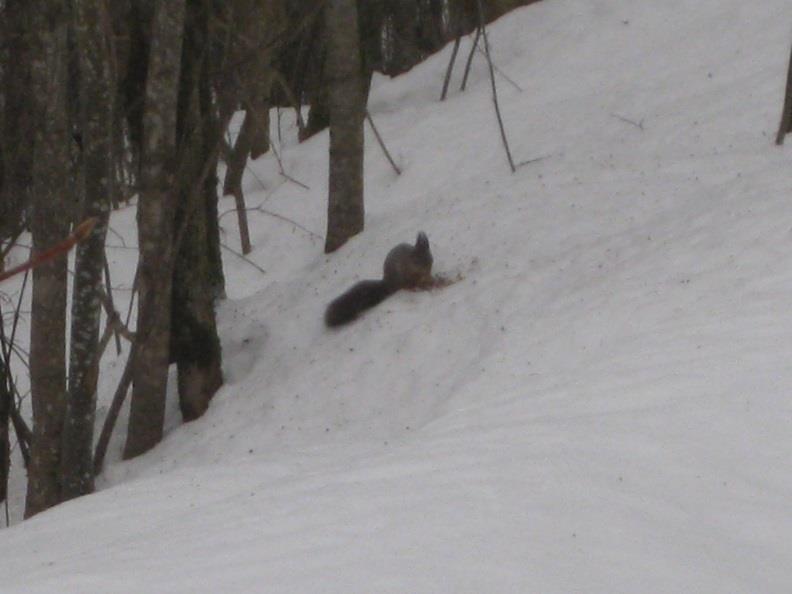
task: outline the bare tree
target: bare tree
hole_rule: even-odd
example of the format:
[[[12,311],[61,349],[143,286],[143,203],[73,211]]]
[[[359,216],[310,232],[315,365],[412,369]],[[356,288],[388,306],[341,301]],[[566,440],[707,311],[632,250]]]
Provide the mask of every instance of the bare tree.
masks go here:
[[[138,349],[133,368],[133,389],[128,433],[124,451],[124,458],[130,458],[146,452],[161,440],[163,431],[169,354],[171,291],[171,276],[173,265],[174,188],[176,153],[176,118],[186,0],[156,0],[154,8],[143,120],[143,138],[140,180],[141,188],[138,207],[138,225],[140,249],[138,326],[137,333]]]
[[[70,137],[67,116],[67,56],[68,0],[40,0],[31,3],[33,29],[31,67],[34,117],[33,202],[32,230],[34,251],[41,251],[63,238],[68,233],[68,190],[71,186],[69,149]],[[33,434],[25,515],[29,517],[58,503],[60,499],[59,477],[61,438],[65,409],[65,333],[67,282],[66,258],[60,257],[34,268],[31,323],[30,371],[33,418]]]
[[[326,253],[335,251],[351,237],[364,229],[363,164],[365,100],[360,54],[356,0],[329,0],[326,6],[327,54],[326,73],[330,110],[330,138],[328,220],[325,248]]]

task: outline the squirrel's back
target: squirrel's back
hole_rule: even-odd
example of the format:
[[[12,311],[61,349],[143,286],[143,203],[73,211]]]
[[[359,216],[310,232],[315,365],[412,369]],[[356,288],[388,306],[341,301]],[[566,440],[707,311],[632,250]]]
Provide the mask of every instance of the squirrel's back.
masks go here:
[[[420,231],[414,246],[403,242],[389,251],[384,263],[382,280],[368,280],[359,282],[328,305],[325,314],[325,322],[328,327],[335,327],[351,322],[364,311],[373,307],[400,289],[414,288],[428,284],[431,278],[431,270],[433,259],[426,234]]]

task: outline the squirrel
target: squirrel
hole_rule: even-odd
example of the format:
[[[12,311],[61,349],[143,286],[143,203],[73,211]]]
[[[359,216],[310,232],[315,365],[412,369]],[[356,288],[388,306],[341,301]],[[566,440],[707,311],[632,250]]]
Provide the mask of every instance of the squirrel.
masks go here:
[[[325,312],[324,320],[327,327],[337,327],[353,321],[363,312],[375,306],[399,290],[428,286],[431,282],[431,271],[433,260],[429,245],[428,238],[424,232],[419,232],[414,246],[407,243],[400,244],[390,250],[385,260],[382,280],[365,280],[358,283],[330,303]]]

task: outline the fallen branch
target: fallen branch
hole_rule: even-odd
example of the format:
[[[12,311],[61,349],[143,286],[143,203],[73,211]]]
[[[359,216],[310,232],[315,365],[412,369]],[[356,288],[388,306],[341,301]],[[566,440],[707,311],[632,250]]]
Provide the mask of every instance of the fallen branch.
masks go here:
[[[233,254],[263,274],[266,274],[266,270],[261,267],[243,254],[235,250],[221,242],[220,245],[225,249]]]
[[[632,120],[619,115],[620,114],[612,113],[611,117],[640,129],[642,131],[644,131],[644,121],[642,118],[638,123]]]
[[[270,138],[270,146],[274,155],[275,155],[279,168],[279,172],[281,176],[299,186],[305,189],[310,191],[310,187],[296,179],[287,174],[285,171],[281,157],[274,144]]]
[[[545,155],[543,156],[538,157],[524,161],[523,161],[517,164],[517,168],[518,168],[534,163],[542,161],[550,157],[552,155]]]
[[[524,89],[516,82],[502,71],[497,65],[493,65],[495,72],[501,76],[504,80],[513,86],[516,90],[520,92],[524,92]],[[477,48],[477,51],[483,55],[484,55],[484,51],[481,50],[481,48]]]

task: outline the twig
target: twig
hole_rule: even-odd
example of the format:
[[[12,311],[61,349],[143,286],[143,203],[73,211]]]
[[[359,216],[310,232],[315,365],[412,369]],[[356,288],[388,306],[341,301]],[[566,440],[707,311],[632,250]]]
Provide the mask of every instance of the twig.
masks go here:
[[[19,394],[11,372],[11,353],[16,352],[14,342],[22,300],[29,276],[29,270],[26,270],[17,306],[15,310],[10,340],[6,340],[4,324],[0,322],[0,348],[6,373],[6,378],[8,382],[8,391],[10,395]],[[9,412],[26,469],[30,460],[30,443],[33,435],[22,418],[13,398],[12,399]]]
[[[517,164],[517,168],[518,168],[534,163],[542,161],[548,158],[553,155],[545,155],[543,156],[538,157],[524,161],[523,161]]]
[[[17,241],[21,235],[24,231],[24,226],[21,226],[13,235],[6,246],[4,246],[0,252],[0,268],[2,268],[2,263],[5,259],[5,258],[15,246]]]
[[[103,249],[103,263],[106,289],[105,287],[108,302],[108,306],[113,313],[117,316],[117,315],[113,301],[111,280],[110,275],[110,270],[106,254]],[[114,333],[117,350],[117,355],[120,355],[122,351],[121,346],[120,335],[119,330],[115,329]],[[108,318],[108,326],[110,321]]]
[[[302,230],[311,236],[321,241],[324,241],[324,238],[308,229],[295,221],[277,213],[268,210],[263,207],[263,205],[260,205],[252,210],[257,210],[267,215],[281,220],[287,222],[291,224],[295,227]]]
[[[457,36],[455,40],[451,55],[444,79],[440,101],[444,101],[446,99],[448,88],[457,54],[461,43],[461,36]]]
[[[388,150],[368,110],[366,110],[366,118],[370,125],[378,142],[384,153],[387,159],[396,173],[397,175],[401,175],[402,172],[393,159]]]
[[[516,168],[512,157],[500,111],[497,95],[497,89],[493,64],[490,51],[486,29],[482,0],[477,0],[478,11],[481,31],[484,42],[485,53],[489,68],[492,90],[493,101],[503,143],[512,173],[516,172]]]
[[[121,322],[120,316],[113,306],[112,300],[108,293],[102,290],[99,292],[107,318],[107,325],[113,329],[115,333],[123,337],[131,343],[135,341],[135,333],[133,332]]]
[[[130,323],[134,302],[138,289],[139,270],[139,266],[137,266],[132,286],[132,291],[130,296],[130,300],[127,313],[124,324],[128,329]]]
[[[258,175],[253,168],[246,164],[245,168],[254,178],[258,183],[260,185],[261,189],[266,191],[266,185],[263,181]]]
[[[24,294],[29,278],[29,270],[25,272],[25,273],[19,295],[16,308],[14,313],[14,317],[12,327],[12,331],[10,336],[11,344],[15,343],[14,342],[21,310],[21,305]]]
[[[108,226],[108,231],[110,232],[117,237],[121,242],[122,246],[126,248],[128,246],[127,245],[123,236],[109,225]]]
[[[225,244],[221,242],[220,244],[221,246],[253,267],[263,274],[266,274],[266,270],[261,267],[250,259],[241,253],[233,249]]]
[[[310,187],[303,183],[295,179],[286,173],[279,153],[271,139],[270,140],[270,146],[274,155],[275,155],[277,162],[278,162],[280,175],[299,186],[305,189],[310,191]]]
[[[504,80],[513,86],[516,90],[520,92],[524,92],[524,89],[516,82],[502,71],[497,65],[493,65],[495,72],[501,76]],[[484,53],[481,48],[477,48],[477,51],[483,55]]]
[[[644,119],[642,119],[638,122],[633,121],[618,114],[612,112],[611,117],[612,117],[640,129],[642,131],[644,131]]]
[[[473,56],[475,51],[477,47],[478,42],[481,35],[481,27],[479,26],[476,30],[476,34],[466,62],[465,72],[464,73],[462,82],[460,87],[460,91],[465,91],[466,86],[472,63]]]

